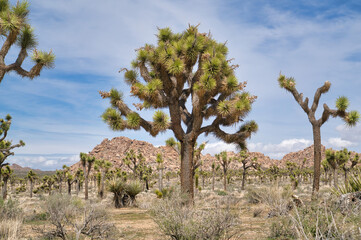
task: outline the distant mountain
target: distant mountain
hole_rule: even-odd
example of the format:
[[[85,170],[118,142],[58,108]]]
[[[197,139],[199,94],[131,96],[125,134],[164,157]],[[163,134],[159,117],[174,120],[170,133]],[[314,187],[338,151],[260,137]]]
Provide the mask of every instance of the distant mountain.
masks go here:
[[[164,161],[165,171],[178,171],[180,167],[180,158],[177,152],[173,148],[165,146],[155,147],[150,143],[143,141],[133,140],[126,137],[116,137],[110,140],[105,139],[90,152],[88,153],[92,156],[94,156],[98,159],[104,159],[110,161],[114,167],[122,167],[122,160],[128,151],[132,149],[138,153],[138,151],[144,156],[148,164],[155,170],[157,166],[156,157],[158,153],[162,154]],[[259,163],[261,164],[262,168],[268,168],[273,165],[278,166],[282,168],[286,166],[286,162],[289,161],[293,162],[300,166],[302,165],[304,159],[306,158],[305,167],[313,167],[313,158],[314,154],[313,149],[313,145],[310,146],[299,151],[286,154],[281,160],[276,160],[264,155],[263,153],[257,152],[248,152],[251,158],[257,157]],[[212,162],[217,162],[216,158],[210,154],[200,155],[203,162],[203,168],[209,170],[210,170]],[[241,164],[235,160],[231,165],[232,168],[240,168]],[[80,162],[78,162],[70,167],[74,170],[81,167]],[[321,149],[322,159],[325,159],[325,148],[323,145]],[[238,155],[233,152],[228,152],[228,157],[235,157]],[[356,154],[354,151],[352,155]]]
[[[33,170],[37,175],[42,176],[55,174],[55,171],[43,171],[39,169],[32,169],[28,167],[23,167],[17,164],[13,164],[10,166],[13,170],[15,175],[19,177],[25,177],[30,170]]]

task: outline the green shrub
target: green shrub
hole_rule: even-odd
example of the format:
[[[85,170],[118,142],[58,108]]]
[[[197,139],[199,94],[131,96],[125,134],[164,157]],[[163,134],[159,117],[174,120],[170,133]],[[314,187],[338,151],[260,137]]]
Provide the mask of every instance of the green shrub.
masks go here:
[[[228,195],[227,192],[226,192],[222,190],[218,190],[217,192],[216,190],[217,195],[221,196],[225,196]]]
[[[15,189],[17,195],[18,194],[22,192],[26,192],[26,188],[25,185],[22,185],[20,186]]]

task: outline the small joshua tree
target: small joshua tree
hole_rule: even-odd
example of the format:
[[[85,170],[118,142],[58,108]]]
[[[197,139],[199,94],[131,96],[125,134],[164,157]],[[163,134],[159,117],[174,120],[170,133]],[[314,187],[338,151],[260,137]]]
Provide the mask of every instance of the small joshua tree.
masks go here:
[[[163,154],[158,153],[157,156],[156,161],[158,165],[158,170],[159,178],[158,182],[159,186],[159,190],[162,191],[163,187],[163,175],[164,165],[164,161],[162,155]]]
[[[222,127],[231,126],[243,120],[250,111],[255,97],[244,91],[246,83],[239,83],[235,75],[235,70],[238,66],[232,64],[227,55],[228,51],[226,44],[216,42],[210,34],[198,32],[198,26],[190,26],[183,33],[174,33],[168,28],[159,29],[157,46],[147,44],[137,50],[138,56],[132,63],[132,69],[123,69],[126,82],[131,86],[131,94],[137,97],[142,102],[134,105],[138,111],[133,110],[123,101],[121,93],[115,89],[100,93],[103,98],[109,98],[111,106],[103,113],[103,120],[114,130],[121,131],[127,129],[132,129],[136,130],[142,128],[154,137],[167,130],[173,131],[175,137],[181,144],[181,162],[180,166],[181,188],[182,192],[188,195],[189,203],[193,203],[194,192],[193,167],[194,145],[201,134],[213,134],[227,143],[236,143],[245,148],[247,139],[257,130],[257,125],[254,121],[246,122],[235,133],[230,134],[222,130]],[[139,115],[139,111],[145,108],[158,109],[153,116],[153,121],[148,121]],[[169,112],[169,116],[159,109],[165,109]]]
[[[8,179],[9,180],[13,172],[13,171],[9,166],[5,166],[5,168],[1,169],[1,174],[3,183],[2,192],[2,198],[5,200],[7,197]]]
[[[15,154],[11,151],[15,148],[21,147],[26,145],[25,144],[21,139],[18,144],[12,145],[12,142],[4,139],[6,138],[11,125],[11,116],[7,115],[5,119],[0,119],[0,172],[1,174],[1,169],[5,166],[9,164],[10,163],[5,163],[5,160],[10,156]]]
[[[295,99],[300,106],[307,115],[313,129],[314,149],[314,169],[313,186],[312,195],[316,197],[318,193],[319,189],[320,182],[321,154],[321,126],[328,120],[330,116],[334,117],[341,117],[345,121],[348,126],[355,126],[359,120],[360,116],[359,112],[353,111],[348,112],[346,111],[349,105],[349,102],[347,98],[343,96],[338,98],[336,101],[336,109],[330,109],[327,104],[323,104],[323,111],[322,116],[317,120],[315,114],[316,113],[321,95],[328,92],[331,86],[330,82],[326,81],[323,86],[317,89],[315,94],[311,108],[309,106],[309,100],[307,97],[303,100],[303,94],[298,92],[296,88],[296,80],[292,77],[285,77],[285,75],[280,74],[278,81],[281,88],[283,88],[292,94]]]
[[[246,151],[241,151],[239,154],[239,161],[242,165],[242,171],[243,169],[242,176],[242,184],[241,189],[244,190],[245,188],[245,184],[247,171],[249,168],[253,168],[258,169],[257,158],[255,158],[251,159]]]
[[[223,171],[223,178],[224,191],[227,191],[227,177],[230,163],[231,163],[233,159],[228,157],[226,151],[224,151],[219,154],[216,154],[216,157],[218,161],[222,167]]]
[[[140,178],[141,181],[142,179],[140,166],[144,164],[142,163],[146,160],[145,159],[141,153],[140,154],[140,150],[137,155],[133,149],[130,149],[126,154],[125,158],[122,159],[123,163],[133,172],[133,175],[136,179],[136,177]]]
[[[82,169],[77,169],[76,173],[75,174],[76,190],[76,195],[78,195],[80,191],[84,178],[84,174]]]
[[[14,71],[21,76],[32,79],[37,76],[39,76],[43,67],[49,68],[53,67],[55,58],[54,54],[51,52],[46,52],[40,51],[35,48],[37,44],[36,38],[33,32],[33,29],[30,25],[28,19],[29,9],[29,5],[27,1],[19,1],[13,6],[10,5],[8,0],[0,0],[0,33],[3,37],[4,41],[0,50],[0,84],[7,72]],[[18,45],[20,48],[16,61],[8,65],[5,62],[5,58],[11,48],[14,44]],[[22,65],[25,59],[28,55],[28,50],[34,50],[31,58],[36,64],[28,71],[22,68]]]
[[[85,200],[88,200],[88,192],[89,176],[92,166],[96,159],[94,158],[96,157],[88,156],[90,155],[84,153],[80,153],[80,157],[81,163],[83,167],[84,178],[85,188]]]
[[[33,194],[33,188],[35,180],[38,178],[37,174],[32,170],[30,170],[27,174],[26,178],[27,178],[30,184],[30,189],[29,187],[30,194],[30,198],[32,198]]]
[[[344,172],[344,177],[345,185],[347,185],[348,179],[348,174],[359,162],[359,156],[360,155],[356,154],[352,157],[351,156],[351,152],[349,152],[346,148],[342,150],[344,157],[345,161],[341,164],[342,169]]]

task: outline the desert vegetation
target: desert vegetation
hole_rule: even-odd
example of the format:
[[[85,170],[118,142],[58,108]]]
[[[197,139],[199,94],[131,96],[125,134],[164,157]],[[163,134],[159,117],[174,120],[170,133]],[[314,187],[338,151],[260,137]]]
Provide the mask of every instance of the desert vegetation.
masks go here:
[[[110,105],[100,117],[114,131],[143,129],[153,137],[168,130],[175,136],[166,140],[165,146],[154,147],[133,139],[129,145],[126,138],[121,138],[114,150],[111,141],[105,141],[89,153],[79,152],[79,162],[71,166],[65,165],[51,173],[39,174],[33,170],[21,175],[16,173],[7,160],[17,148],[25,146],[23,140],[15,144],[7,138],[13,118],[9,115],[0,120],[0,239],[61,239],[65,240],[106,239],[171,239],[175,240],[276,239],[361,239],[361,175],[360,154],[345,148],[341,150],[323,149],[321,143],[321,126],[332,117],[340,117],[349,126],[355,126],[359,120],[360,114],[356,111],[347,111],[350,102],[343,96],[337,98],[334,110],[324,103],[321,118],[315,116],[321,95],[329,91],[331,84],[327,82],[317,89],[311,107],[308,99],[298,92],[294,78],[280,74],[278,81],[280,87],[290,92],[306,114],[312,126],[314,143],[311,154],[301,159],[289,159],[285,161],[272,161],[249,151],[247,147],[247,140],[258,131],[257,122],[245,120],[257,98],[246,90],[246,82],[239,82],[236,76],[237,65],[232,63],[226,43],[217,42],[210,33],[201,33],[198,26],[189,25],[183,32],[175,33],[169,28],[159,28],[156,37],[156,45],[146,44],[135,51],[137,55],[130,68],[121,68],[125,81],[130,87],[130,94],[139,100],[132,110],[125,101],[122,92],[114,88],[108,91],[99,91],[102,98],[110,100]],[[52,51],[44,52],[36,49],[37,42],[28,19],[29,9],[28,2],[20,1],[13,5],[6,0],[0,0],[0,31],[3,38],[3,44],[0,50],[0,83],[8,72],[32,79],[39,76],[43,68],[54,67],[55,56]],[[207,138],[210,134],[227,143],[238,146],[237,152],[220,151],[214,156],[202,154],[209,142],[197,143],[202,134]],[[20,50],[14,63],[6,65],[5,58],[11,46],[18,44]],[[34,51],[31,58],[36,63],[28,72],[21,67],[30,50]],[[141,110],[155,110],[152,121],[146,120]],[[234,133],[227,132],[238,123],[242,123]],[[127,145],[120,151],[121,144]]]

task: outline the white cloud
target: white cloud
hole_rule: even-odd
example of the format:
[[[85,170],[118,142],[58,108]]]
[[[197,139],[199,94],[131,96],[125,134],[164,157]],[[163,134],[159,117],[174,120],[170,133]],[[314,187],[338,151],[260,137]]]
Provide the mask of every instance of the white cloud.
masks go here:
[[[237,152],[237,148],[235,144],[228,144],[220,141],[220,142],[211,143],[207,143],[204,150],[203,149],[202,154],[209,154],[214,155],[219,153],[223,151],[230,151]]]
[[[329,145],[331,145],[331,147],[338,148],[344,148],[352,146],[356,146],[357,144],[350,141],[339,138],[329,138],[327,142],[328,142]]]

